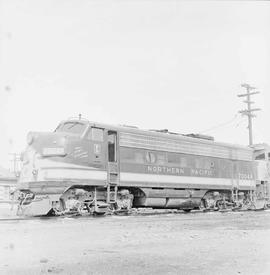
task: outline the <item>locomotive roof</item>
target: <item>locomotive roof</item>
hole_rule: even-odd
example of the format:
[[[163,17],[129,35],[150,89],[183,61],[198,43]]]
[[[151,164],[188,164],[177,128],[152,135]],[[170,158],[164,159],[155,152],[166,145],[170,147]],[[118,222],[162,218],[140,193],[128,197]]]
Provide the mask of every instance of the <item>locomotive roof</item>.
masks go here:
[[[75,121],[88,124],[92,126],[103,128],[116,131],[120,133],[120,146],[133,147],[137,147],[155,150],[160,149],[166,151],[180,152],[192,154],[205,155],[216,157],[246,160],[252,160],[252,155],[253,149],[247,146],[214,141],[195,137],[186,136],[181,134],[159,132],[151,130],[145,130],[130,126],[113,125],[94,122],[86,120],[73,119],[64,121],[62,122]]]

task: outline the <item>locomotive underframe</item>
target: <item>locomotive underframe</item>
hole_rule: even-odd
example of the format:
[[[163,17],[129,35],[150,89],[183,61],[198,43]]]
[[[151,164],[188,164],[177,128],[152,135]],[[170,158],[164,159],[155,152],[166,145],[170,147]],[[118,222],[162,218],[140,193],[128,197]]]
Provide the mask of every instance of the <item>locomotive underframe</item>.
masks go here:
[[[84,213],[99,214],[111,213],[115,211],[128,211],[134,208],[141,208],[178,209],[186,211],[190,211],[196,209],[214,210],[235,209],[245,209],[256,208],[255,203],[255,189],[244,190],[230,189],[225,190],[209,189],[162,188],[156,187],[149,188],[141,187],[117,186],[105,186],[81,185],[77,183],[65,182],[61,192],[56,193],[58,189],[53,187],[53,182],[43,182],[43,186],[37,193],[33,193],[28,190],[21,190],[22,194],[18,210],[18,214],[28,216],[57,215],[61,215],[72,212],[80,214]],[[44,186],[48,185],[48,189]]]

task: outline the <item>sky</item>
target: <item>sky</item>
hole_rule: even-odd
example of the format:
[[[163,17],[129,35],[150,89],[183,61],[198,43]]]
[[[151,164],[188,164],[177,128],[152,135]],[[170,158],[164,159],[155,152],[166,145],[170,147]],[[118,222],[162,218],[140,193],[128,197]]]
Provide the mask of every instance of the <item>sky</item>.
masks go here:
[[[10,153],[20,153],[26,148],[26,136],[29,131],[53,131],[61,120],[81,114],[89,120],[111,124],[135,125],[143,129],[164,129],[185,134],[190,133],[200,133],[214,136],[217,141],[248,145],[247,118],[240,115],[237,111],[245,109],[245,105],[237,95],[246,91],[240,85],[246,82],[256,87],[261,93],[253,97],[255,106],[262,109],[254,120],[254,143],[270,142],[269,120],[270,116],[270,2],[266,1],[135,1],[45,0],[0,0],[0,165],[10,168]]]

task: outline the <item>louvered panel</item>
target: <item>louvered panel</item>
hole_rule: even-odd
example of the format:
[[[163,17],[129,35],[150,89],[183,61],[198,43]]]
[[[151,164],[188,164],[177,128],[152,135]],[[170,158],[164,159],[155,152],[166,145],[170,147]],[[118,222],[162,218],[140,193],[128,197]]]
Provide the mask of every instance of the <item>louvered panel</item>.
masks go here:
[[[163,151],[176,152],[188,154],[209,156],[229,159],[242,160],[252,160],[252,151],[247,148],[247,149],[239,147],[227,146],[227,147],[221,144],[215,143],[210,144],[204,141],[197,139],[192,140],[192,139],[184,137],[176,139],[168,139],[160,137],[141,135],[142,134],[124,133],[120,133],[120,146],[148,149],[149,150],[158,150]]]

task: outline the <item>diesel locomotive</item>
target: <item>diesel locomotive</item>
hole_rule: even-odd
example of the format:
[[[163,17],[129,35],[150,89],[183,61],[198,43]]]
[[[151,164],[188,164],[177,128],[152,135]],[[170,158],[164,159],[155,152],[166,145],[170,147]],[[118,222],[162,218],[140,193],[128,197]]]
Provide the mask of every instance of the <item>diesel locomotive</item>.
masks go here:
[[[202,208],[224,209],[230,207],[246,207],[253,204],[256,188],[256,163],[253,158],[253,148],[217,142],[206,136],[171,133],[167,130],[143,130],[130,126],[115,126],[92,122],[81,118],[75,118],[62,121],[54,132],[30,132],[27,137],[27,147],[22,156],[22,168],[19,180],[20,199],[19,214],[26,215],[44,215],[51,214],[60,215],[69,211],[86,212],[98,214],[103,214],[109,211],[127,210],[141,207],[180,209],[187,211]]]

